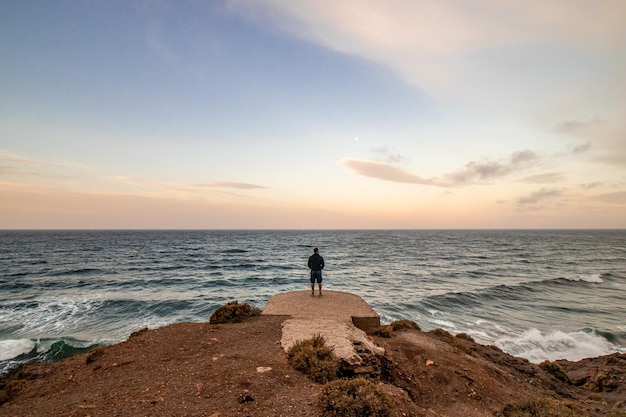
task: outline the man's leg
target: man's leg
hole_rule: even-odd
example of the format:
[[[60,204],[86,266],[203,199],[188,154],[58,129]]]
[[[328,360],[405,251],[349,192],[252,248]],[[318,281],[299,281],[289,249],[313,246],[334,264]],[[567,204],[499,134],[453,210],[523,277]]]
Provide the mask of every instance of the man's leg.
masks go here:
[[[318,285],[319,289],[319,294],[321,297],[322,293],[322,282],[320,281]]]
[[[311,295],[314,295],[315,282],[312,278],[311,281]]]

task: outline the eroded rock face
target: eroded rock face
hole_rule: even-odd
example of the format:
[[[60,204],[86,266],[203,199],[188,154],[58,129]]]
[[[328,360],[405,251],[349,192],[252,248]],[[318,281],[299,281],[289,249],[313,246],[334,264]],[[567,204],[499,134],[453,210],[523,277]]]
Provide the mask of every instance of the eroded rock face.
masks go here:
[[[287,352],[291,346],[298,341],[312,338],[315,334],[323,336],[329,346],[333,347],[335,355],[344,363],[344,367],[350,367],[355,368],[361,366],[366,362],[364,356],[368,355],[377,356],[381,356],[385,353],[384,349],[378,346],[367,336],[365,332],[357,328],[351,323],[345,321],[333,319],[320,319],[316,320],[306,319],[288,319],[282,323],[282,331],[281,346]],[[357,345],[360,349],[357,353]]]

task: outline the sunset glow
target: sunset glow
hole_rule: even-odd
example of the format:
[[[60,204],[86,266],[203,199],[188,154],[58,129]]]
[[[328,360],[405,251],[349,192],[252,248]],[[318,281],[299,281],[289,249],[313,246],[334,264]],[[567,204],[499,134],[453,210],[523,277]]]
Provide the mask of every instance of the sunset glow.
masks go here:
[[[288,2],[271,0],[58,2],[4,2],[0,12],[0,229],[81,228],[215,229],[446,228],[626,228],[626,50],[626,3],[620,0],[496,2],[451,0],[442,2],[353,0]]]

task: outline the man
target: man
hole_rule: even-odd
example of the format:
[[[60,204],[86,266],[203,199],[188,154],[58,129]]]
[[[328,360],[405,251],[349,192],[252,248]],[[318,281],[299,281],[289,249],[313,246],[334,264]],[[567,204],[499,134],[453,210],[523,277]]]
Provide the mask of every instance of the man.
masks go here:
[[[322,297],[322,270],[324,267],[324,259],[319,253],[317,246],[314,250],[314,254],[309,257],[308,262],[308,266],[311,270],[310,274],[311,288],[311,296],[315,296],[314,295],[315,282],[317,281],[319,289],[319,296]]]

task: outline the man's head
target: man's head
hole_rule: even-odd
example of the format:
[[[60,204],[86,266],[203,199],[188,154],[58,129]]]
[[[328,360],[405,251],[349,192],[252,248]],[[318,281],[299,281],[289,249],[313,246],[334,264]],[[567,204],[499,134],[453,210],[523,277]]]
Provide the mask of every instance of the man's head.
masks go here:
[[[319,251],[317,247],[315,248],[314,249],[314,253],[318,253],[318,251]]]

